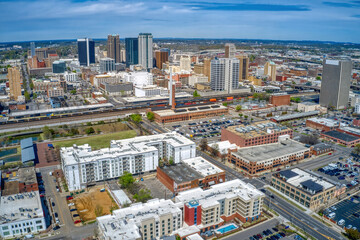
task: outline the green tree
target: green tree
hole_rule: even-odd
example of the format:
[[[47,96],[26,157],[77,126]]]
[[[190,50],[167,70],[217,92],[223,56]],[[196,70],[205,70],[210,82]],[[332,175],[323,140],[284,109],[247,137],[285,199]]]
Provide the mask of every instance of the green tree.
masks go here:
[[[52,138],[52,137],[55,132],[54,130],[49,128],[48,126],[44,126],[42,132],[43,130],[43,135],[44,139],[48,139]]]
[[[88,126],[92,126],[92,123],[91,122],[87,122],[86,125]]]
[[[69,92],[73,95],[74,95],[78,92],[74,89]]]
[[[356,240],[360,239],[360,232],[358,230],[352,229],[346,229],[346,233],[347,237],[351,240]]]
[[[258,99],[260,95],[258,94],[260,93],[254,93],[253,96],[254,99]]]
[[[200,97],[200,93],[199,95],[196,89],[193,93],[193,97]]]
[[[217,156],[219,153],[219,148],[218,144],[214,144],[211,149],[211,155],[213,156]]]
[[[131,114],[130,117],[133,122],[137,124],[141,122],[142,120],[142,118],[140,114]]]
[[[148,201],[148,200],[152,198],[151,195],[151,191],[148,189],[141,189],[136,195],[135,193],[133,197],[137,202],[141,202],[144,203]]]
[[[96,133],[95,132],[95,130],[91,127],[85,129],[85,133],[89,135],[90,134]]]
[[[152,122],[154,121],[155,117],[154,113],[152,112],[148,112],[147,115],[147,119]]]
[[[121,177],[119,179],[119,184],[120,184],[122,188],[129,188],[135,181],[135,180],[131,173],[130,173],[126,171],[125,171]]]
[[[33,93],[33,99],[36,99],[37,98],[37,94],[35,93]]]
[[[240,112],[239,117],[242,118],[243,116],[242,112],[241,114]]]
[[[229,103],[225,102],[221,104],[226,107],[229,105],[227,104]]]
[[[321,78],[322,77],[318,76],[317,75],[316,80],[321,80]]]
[[[359,156],[360,154],[360,144],[359,144],[355,145],[355,146],[352,151],[353,154]]]
[[[208,143],[206,138],[202,138],[200,142],[199,148],[200,146],[201,151],[205,151],[207,148]]]
[[[248,118],[248,116],[246,115],[244,117],[246,121]]]
[[[25,100],[28,101],[30,100],[30,95],[26,90],[24,93]]]
[[[241,105],[237,105],[235,109],[236,112],[238,112],[242,110],[242,106]]]
[[[174,160],[172,156],[169,158],[169,164],[172,165],[174,164]]]

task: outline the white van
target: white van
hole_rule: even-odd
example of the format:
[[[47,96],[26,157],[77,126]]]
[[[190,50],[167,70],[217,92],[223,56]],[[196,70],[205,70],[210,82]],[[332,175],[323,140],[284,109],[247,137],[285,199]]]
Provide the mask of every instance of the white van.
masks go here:
[[[329,214],[328,217],[332,219],[333,218],[335,217],[336,213],[333,212]]]
[[[342,219],[338,221],[338,225],[340,225],[340,226],[345,224],[345,221],[346,220]]]

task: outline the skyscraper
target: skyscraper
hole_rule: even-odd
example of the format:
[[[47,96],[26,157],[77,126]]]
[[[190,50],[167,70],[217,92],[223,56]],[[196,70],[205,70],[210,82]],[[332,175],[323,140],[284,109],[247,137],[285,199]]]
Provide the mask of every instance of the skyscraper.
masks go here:
[[[30,44],[31,53],[31,57],[35,56],[35,44],[36,43],[32,42]]]
[[[9,79],[10,97],[12,99],[17,101],[19,96],[21,96],[21,75],[20,70],[16,67],[11,67],[9,68],[8,69],[8,73],[7,78]]]
[[[211,60],[213,59],[209,58],[204,58],[204,75],[208,77],[208,78],[210,82],[211,76]]]
[[[156,66],[158,69],[162,69],[163,65],[164,62],[165,64],[168,60],[168,58],[169,56],[167,51],[163,51],[159,50],[161,51],[157,50],[159,51],[155,51]]]
[[[338,109],[346,108],[348,104],[351,81],[352,62],[349,60],[330,60],[326,59],[328,60],[324,60],[321,86],[320,99],[320,104],[323,106],[330,107],[332,106]]]
[[[95,44],[93,40],[88,38],[83,38],[85,39],[78,39],[78,58],[81,66],[88,66],[91,64],[95,63]]]
[[[235,56],[236,48],[234,44],[230,43],[226,43],[225,46],[225,58],[234,58]]]
[[[152,69],[153,67],[153,37],[151,33],[140,33],[138,37],[138,51],[139,49],[138,56],[139,64],[145,69]]]
[[[264,74],[270,76],[271,80],[272,81],[276,81],[276,64],[274,62],[270,61],[268,63],[267,61],[264,67]]]
[[[100,60],[100,72],[102,73],[115,71],[115,60],[111,58],[103,58],[101,59]]]
[[[136,65],[139,63],[138,58],[138,38],[125,38],[126,59],[126,67],[128,67],[131,65]]]
[[[120,42],[119,35],[108,35],[107,46],[107,57],[114,59],[116,63],[120,63],[121,62],[120,53]]]
[[[239,55],[235,57],[238,59],[239,59],[240,63],[239,68],[239,81],[243,81],[248,79],[249,60],[250,59],[246,56],[242,55]]]
[[[219,59],[215,59],[211,61],[211,76],[210,85],[212,90],[219,91],[226,91],[227,93],[231,93],[232,89],[237,89],[239,84],[239,66],[240,62],[238,59],[234,58],[221,58]]]

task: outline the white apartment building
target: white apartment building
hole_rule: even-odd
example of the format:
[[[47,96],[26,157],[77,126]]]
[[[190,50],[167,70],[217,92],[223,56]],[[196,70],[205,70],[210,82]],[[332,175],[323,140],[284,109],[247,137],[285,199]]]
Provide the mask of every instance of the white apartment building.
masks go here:
[[[94,76],[93,80],[93,84],[95,87],[99,87],[101,83],[102,84],[105,83],[114,84],[121,83],[122,81],[121,76],[120,74],[112,73],[108,73],[106,74],[102,74]]]
[[[189,77],[189,86],[194,87],[195,87],[197,83],[207,83],[208,81],[208,77],[202,74],[194,74]]]
[[[145,86],[141,86],[135,87],[135,96],[138,97],[142,97],[157,96],[168,95],[168,89],[163,87],[159,87],[156,85],[149,85]]]
[[[239,179],[213,185],[210,189],[205,190],[198,188],[193,189],[179,193],[175,198],[175,202],[184,204],[184,221],[188,226],[195,225],[203,232],[208,231],[206,230],[217,228],[224,220],[229,221],[235,218],[237,218],[243,222],[252,221],[258,219],[261,214],[264,194],[251,185],[244,182]]]
[[[191,71],[191,57],[189,56],[181,56],[180,61],[180,71]]]
[[[80,146],[67,147],[60,150],[60,154],[62,161],[62,168],[70,191],[72,191],[85,188],[89,183],[120,177],[126,171],[133,174],[156,170],[159,160],[164,158],[168,159],[172,158],[175,163],[179,163],[181,160],[195,157],[196,153],[196,147],[195,143],[181,135],[176,133],[165,133],[156,135],[136,137],[131,139],[117,140],[110,141],[110,148],[106,148],[94,151],[92,151],[91,147],[87,144]]]
[[[182,219],[182,212],[178,205],[169,200],[160,199],[153,199],[145,203],[136,203],[127,208],[120,209],[113,211],[112,215],[108,215],[97,218],[100,239],[105,240],[141,240],[160,239],[160,237],[170,235],[175,231],[182,227],[183,220]]]
[[[46,230],[46,223],[38,190],[33,192],[29,192],[16,194],[12,195],[2,196],[0,202],[0,236],[4,238],[13,238],[23,236],[21,235],[34,234]]]
[[[153,75],[154,74],[143,71],[139,71],[141,72],[131,72],[123,74],[125,82],[129,82],[133,83],[134,86],[142,86],[153,85]]]
[[[231,58],[220,58],[222,59],[217,59],[211,60],[211,76],[210,85],[212,90],[219,91],[226,91],[227,93],[231,93],[233,89],[237,89],[239,85],[239,68],[240,62],[238,59],[234,58],[230,59]]]
[[[138,37],[138,63],[145,69],[152,69],[153,67],[153,37],[151,33],[140,33]]]

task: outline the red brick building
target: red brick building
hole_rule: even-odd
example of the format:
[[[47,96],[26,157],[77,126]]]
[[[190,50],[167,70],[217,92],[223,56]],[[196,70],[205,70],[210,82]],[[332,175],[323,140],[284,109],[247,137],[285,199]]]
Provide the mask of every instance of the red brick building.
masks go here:
[[[311,118],[306,120],[306,126],[315,129],[322,131],[331,131],[337,129],[339,126],[339,122],[331,119],[321,118]]]
[[[335,130],[331,131],[321,133],[321,137],[325,139],[333,141],[333,142],[347,146],[354,146],[360,143],[360,138],[356,136],[348,134],[348,133]]]
[[[274,105],[275,106],[290,105],[290,95],[286,94],[272,94],[270,97],[270,104]]]
[[[182,160],[179,164],[161,167],[157,167],[157,177],[161,183],[174,193],[176,193],[194,188],[200,187],[204,189],[208,188],[212,185],[220,183],[225,182],[225,171],[224,171],[201,157],[197,157],[189,159]]]
[[[35,168],[33,167],[30,167],[26,168],[21,168],[17,171],[9,172],[3,172],[1,178],[2,176],[2,180],[0,182],[3,182],[3,186],[2,193],[3,196],[10,195],[27,192],[38,191],[39,189],[36,175]]]
[[[231,143],[233,143],[240,147],[246,147],[279,142],[278,141],[278,137],[284,135],[289,135],[291,139],[293,135],[293,130],[284,126],[274,123],[270,121],[260,121],[262,122],[257,122],[247,126],[243,125],[232,126],[225,128],[221,130],[221,141],[225,141],[227,140]]]

